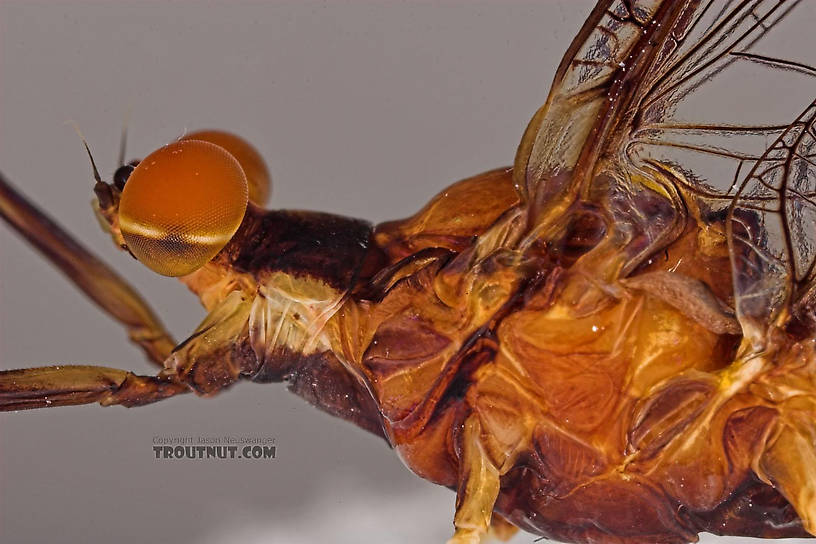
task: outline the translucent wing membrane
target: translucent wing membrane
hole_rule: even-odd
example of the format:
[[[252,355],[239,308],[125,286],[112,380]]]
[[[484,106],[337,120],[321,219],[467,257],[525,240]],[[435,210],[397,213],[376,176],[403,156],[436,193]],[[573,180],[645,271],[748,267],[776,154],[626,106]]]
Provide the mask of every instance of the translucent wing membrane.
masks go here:
[[[524,200],[535,193],[540,181],[554,179],[559,173],[573,170],[579,162],[584,146],[598,119],[603,117],[609,108],[608,97],[614,81],[631,52],[641,38],[642,31],[655,14],[660,2],[652,1],[634,7],[625,2],[599,2],[566,53],[556,73],[547,101],[531,120],[518,149],[514,169],[514,184]],[[548,192],[554,194],[559,187],[554,187]]]
[[[752,73],[786,70],[791,74],[814,73],[809,66],[748,51],[799,3],[782,0],[748,0],[732,2],[690,0],[669,2],[655,0],[633,1],[619,0],[598,3],[561,62],[546,104],[535,114],[520,144],[515,163],[514,182],[524,200],[536,193],[538,202],[548,202],[551,208],[572,200],[590,183],[600,159],[608,158],[641,167],[657,162],[686,174],[680,181],[705,192],[711,187],[723,197],[734,180],[723,181],[744,161],[755,161],[764,152],[768,139],[779,135],[786,125],[780,126],[777,118],[747,124],[743,118],[723,119],[708,96],[692,100],[718,73],[735,64],[741,64],[738,76],[750,65]],[[691,172],[687,166],[690,152],[708,157],[701,171]],[[753,108],[754,113],[766,113],[764,108]],[[792,112],[782,119],[791,119]]]
[[[788,101],[768,100],[771,92],[784,94],[801,75],[816,76],[814,69],[802,63],[780,59],[748,51],[782,21],[799,2],[751,0],[739,2],[710,2],[698,6],[683,28],[673,32],[639,89],[638,108],[628,129],[605,143],[607,150],[624,143],[628,162],[635,165],[660,163],[673,169],[681,183],[692,193],[719,200],[720,207],[728,202],[735,192],[741,174],[762,156],[769,143],[787,129],[787,123],[801,106],[792,95]],[[786,111],[786,104],[794,104],[795,111]],[[728,69],[728,77],[715,78]]]
[[[813,282],[816,261],[816,101],[779,136],[750,170],[738,190],[729,211],[728,229],[734,278],[737,311],[742,324],[763,324],[783,316],[789,301],[798,301],[809,290]]]
[[[675,185],[698,221],[722,224],[729,207],[737,306],[742,323],[772,319],[793,296],[800,300],[813,280],[816,213],[813,207],[812,107],[792,124],[788,124],[816,94],[816,68],[758,49],[801,1],[795,0],[663,0],[617,0],[599,3],[568,50],[557,71],[547,102],[534,116],[519,146],[513,178],[522,199],[532,204],[538,226],[563,212],[575,201],[589,198],[589,186],[604,173],[612,176],[623,193],[635,193],[639,183],[656,181],[655,170]],[[645,233],[651,242],[641,255],[657,250],[667,238],[659,233]],[[674,187],[659,192],[673,199]]]
[[[738,163],[759,159],[769,140],[779,135],[787,125],[779,123],[779,117],[747,124],[743,118],[747,108],[758,117],[771,114],[759,100],[754,106],[747,98],[736,119],[723,118],[723,107],[705,96],[691,100],[720,73],[734,64],[737,78],[750,78],[749,85],[761,90],[755,78],[760,71],[771,77],[777,90],[780,86],[781,71],[792,77],[816,74],[813,68],[801,63],[750,52],[799,2],[780,0],[756,0],[732,2],[688,0],[627,2],[622,0],[599,3],[562,60],[546,104],[535,114],[520,145],[516,159],[515,184],[524,198],[536,191],[539,184],[555,186],[542,189],[552,196],[565,184],[577,185],[588,180],[601,156],[617,156],[623,150],[633,166],[656,162],[681,167],[688,162],[689,152],[723,158],[731,164],[708,173],[707,166],[687,179],[690,187],[713,185],[723,198],[734,180],[730,179]],[[556,175],[565,172],[577,171],[568,181]],[[729,171],[727,183],[722,174]],[[728,105],[733,111],[734,99]]]

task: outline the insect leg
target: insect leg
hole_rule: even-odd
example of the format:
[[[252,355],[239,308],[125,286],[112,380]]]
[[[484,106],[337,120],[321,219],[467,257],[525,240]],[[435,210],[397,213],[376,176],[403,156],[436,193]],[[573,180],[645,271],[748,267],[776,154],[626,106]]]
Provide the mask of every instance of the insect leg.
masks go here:
[[[189,338],[176,347],[166,361],[167,367],[155,376],[143,376],[119,369],[94,366],[56,366],[0,371],[0,411],[82,404],[97,402],[105,406],[117,404],[129,407],[144,405],[190,391],[203,395],[211,395],[235,383],[243,370],[240,349],[237,353],[235,348],[246,343],[246,324],[253,299],[235,290],[210,313]]]
[[[499,471],[488,458],[481,445],[481,425],[477,415],[471,415],[464,424],[459,485],[457,493],[456,513],[454,518],[455,534],[448,544],[478,544],[489,529],[494,504],[499,492]]]
[[[758,475],[779,490],[792,505],[801,519],[805,530],[816,535],[816,437],[814,433],[815,429],[811,419],[804,425],[782,424],[780,430],[760,459],[757,468]]]
[[[171,373],[163,372],[156,376],[140,376],[123,370],[96,366],[75,366],[69,365],[0,371],[0,411],[11,411],[27,409],[85,404],[97,402],[104,406],[118,404],[130,407],[153,403],[191,390]]]
[[[130,285],[103,262],[91,253],[70,235],[10,186],[0,173],[0,216],[59,269],[82,291],[109,315],[125,326],[132,341],[139,345],[151,361],[160,366],[170,353],[175,343],[148,305]]]

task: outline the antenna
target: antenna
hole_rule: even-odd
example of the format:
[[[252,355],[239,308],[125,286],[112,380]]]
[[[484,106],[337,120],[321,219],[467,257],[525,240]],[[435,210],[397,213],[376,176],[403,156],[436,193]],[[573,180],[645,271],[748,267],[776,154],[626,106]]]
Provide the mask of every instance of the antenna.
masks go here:
[[[89,147],[77,123],[72,120],[69,123],[74,127],[75,131],[81,140],[90,160],[93,172],[93,176],[96,182],[94,186],[93,190],[97,198],[100,210],[106,210],[110,208],[114,205],[114,197],[110,185],[102,181],[100,174],[96,165]]]
[[[94,178],[97,183],[103,183],[100,175],[88,145],[78,125],[75,121],[71,120],[67,122],[73,126],[76,133],[80,138],[84,146],[89,158],[92,167],[93,173]]]

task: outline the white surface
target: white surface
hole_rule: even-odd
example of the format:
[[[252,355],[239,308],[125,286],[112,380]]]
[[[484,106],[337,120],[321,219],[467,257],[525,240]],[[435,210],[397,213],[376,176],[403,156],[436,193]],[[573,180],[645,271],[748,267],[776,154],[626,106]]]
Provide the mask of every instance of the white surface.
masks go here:
[[[139,287],[180,339],[203,317],[196,301],[175,281],[157,277],[112,247],[90,213],[91,184],[88,163],[67,119],[79,122],[106,177],[113,171],[122,114],[132,108],[129,157],[140,157],[189,128],[225,128],[246,136],[266,155],[275,181],[272,206],[326,210],[380,221],[409,215],[449,182],[511,161],[527,120],[544,99],[557,62],[592,5],[588,1],[399,3],[349,2],[287,2],[270,4],[114,2],[0,2],[0,168],[16,185]],[[133,410],[91,406],[0,415],[0,542],[86,542],[305,543],[442,543],[450,533],[454,494],[412,476],[381,441],[317,411],[276,385],[242,384],[216,398],[204,400],[188,396]],[[5,227],[0,227],[0,364],[3,369],[57,363],[101,364],[151,373],[138,351],[127,344],[121,329],[110,322]],[[152,437],[176,434],[273,435],[280,455],[274,462],[157,461],[152,458]],[[804,5],[781,41],[790,40],[816,27],[813,5]],[[533,535],[519,535],[512,542],[533,542]],[[705,537],[703,542],[749,542]],[[796,59],[813,62],[812,50]]]

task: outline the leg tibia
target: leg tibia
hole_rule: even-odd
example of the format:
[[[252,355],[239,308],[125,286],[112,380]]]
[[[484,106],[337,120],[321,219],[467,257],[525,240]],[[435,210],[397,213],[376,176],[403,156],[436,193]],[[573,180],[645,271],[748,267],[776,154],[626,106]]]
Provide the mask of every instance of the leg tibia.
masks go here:
[[[49,261],[58,268],[82,291],[106,313],[126,327],[132,341],[139,345],[151,361],[160,366],[170,354],[175,342],[141,296],[121,277],[10,186],[0,173],[0,217],[8,223]]]
[[[0,372],[0,411],[9,411],[47,407],[85,404],[97,402],[103,405],[120,404],[126,406],[138,406],[154,402],[189,391],[188,387],[178,382],[171,376],[139,376],[123,370],[91,366],[53,366]]]
[[[499,492],[499,472],[484,452],[480,441],[481,427],[477,416],[471,415],[465,423],[463,437],[459,487],[457,495],[457,504],[454,522],[456,530],[453,537],[447,544],[478,544],[489,529],[494,504]]]

